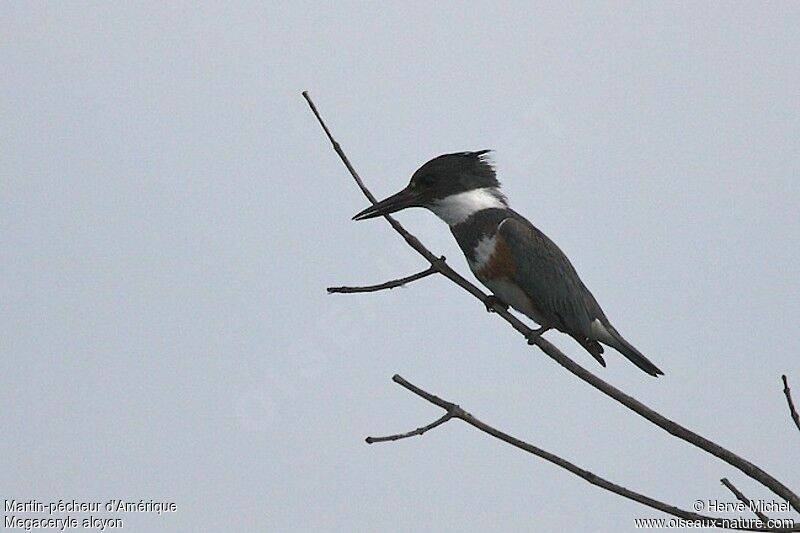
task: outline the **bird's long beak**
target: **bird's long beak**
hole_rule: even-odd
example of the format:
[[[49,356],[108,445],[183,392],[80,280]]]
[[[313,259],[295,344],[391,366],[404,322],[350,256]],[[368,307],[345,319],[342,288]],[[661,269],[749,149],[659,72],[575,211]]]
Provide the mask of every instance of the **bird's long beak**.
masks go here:
[[[352,220],[363,220],[390,214],[409,207],[416,207],[420,206],[418,194],[412,191],[410,187],[407,187],[397,193],[365,209],[354,216]]]

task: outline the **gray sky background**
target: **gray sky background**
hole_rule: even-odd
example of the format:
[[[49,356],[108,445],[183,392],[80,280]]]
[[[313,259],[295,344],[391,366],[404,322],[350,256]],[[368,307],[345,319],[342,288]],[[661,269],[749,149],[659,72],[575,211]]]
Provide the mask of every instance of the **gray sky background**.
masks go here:
[[[336,3],[131,4],[19,2],[0,6],[0,192],[0,346],[4,361],[1,381],[0,498],[103,501],[113,498],[175,501],[179,512],[169,516],[125,515],[126,527],[134,531],[633,531],[635,518],[660,516],[456,422],[402,443],[367,446],[362,438],[412,429],[442,414],[389,381],[394,373],[461,405],[485,421],[633,489],[687,508],[697,499],[734,501],[718,479],[727,476],[753,499],[773,497],[729,467],[647,423],[571,376],[443,278],[429,278],[403,289],[360,296],[327,296],[326,285],[379,283],[426,267],[382,220],[354,223],[349,218],[366,205],[299,95],[308,89],[358,170],[379,197],[400,189],[421,163],[443,152],[491,148],[511,204],[561,245],[619,330],[667,373],[652,380],[610,349],[605,370],[559,333],[546,334],[578,362],[658,410],[754,461],[797,490],[800,486],[797,432],[790,423],[778,376],[788,374],[800,400],[800,90],[800,4],[788,2],[401,4]],[[418,209],[398,217],[432,249],[473,279],[445,224]]]

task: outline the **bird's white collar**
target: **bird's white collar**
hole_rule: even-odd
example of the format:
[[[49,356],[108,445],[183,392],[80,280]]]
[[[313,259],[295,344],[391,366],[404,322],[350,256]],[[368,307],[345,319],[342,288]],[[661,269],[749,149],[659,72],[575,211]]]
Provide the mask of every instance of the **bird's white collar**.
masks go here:
[[[507,207],[499,190],[493,186],[471,190],[451,195],[438,200],[428,207],[436,215],[450,226],[458,225],[466,220],[475,213],[486,209]]]

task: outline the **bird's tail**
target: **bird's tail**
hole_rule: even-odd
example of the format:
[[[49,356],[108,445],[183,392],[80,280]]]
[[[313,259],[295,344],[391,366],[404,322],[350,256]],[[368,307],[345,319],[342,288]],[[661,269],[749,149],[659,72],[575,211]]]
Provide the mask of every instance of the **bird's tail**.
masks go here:
[[[604,324],[604,328],[608,334],[607,338],[598,340],[614,348],[639,368],[650,375],[656,377],[665,374],[646,357],[627,341],[621,335],[611,324]]]

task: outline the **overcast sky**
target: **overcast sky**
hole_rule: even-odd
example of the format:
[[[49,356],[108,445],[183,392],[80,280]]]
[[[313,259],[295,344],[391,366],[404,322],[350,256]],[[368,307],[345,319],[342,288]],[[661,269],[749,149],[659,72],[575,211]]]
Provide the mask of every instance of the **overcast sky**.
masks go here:
[[[368,446],[363,437],[409,430],[438,418],[442,412],[389,381],[395,373],[461,406],[491,424],[634,490],[688,509],[695,500],[734,501],[718,479],[727,477],[752,498],[774,498],[734,469],[647,423],[566,372],[456,286],[435,276],[401,289],[366,295],[325,295],[327,285],[376,283],[422,270],[426,265],[382,220],[350,221],[366,204],[299,95],[308,89],[366,183],[381,197],[402,188],[418,165],[443,152],[491,148],[510,203],[561,246],[620,331],[667,374],[654,380],[609,348],[605,369],[563,334],[545,334],[579,363],[654,408],[762,466],[795,490],[800,489],[797,430],[791,425],[779,377],[785,372],[800,396],[800,4],[790,2],[416,3],[64,3],[4,2],[0,8],[0,348],[4,362],[0,378],[0,499],[173,501],[178,512],[120,514],[131,531],[634,531],[634,518],[664,516],[615,496],[456,421],[415,439]],[[460,272],[473,279],[446,226],[428,212],[411,209],[397,218]]]

